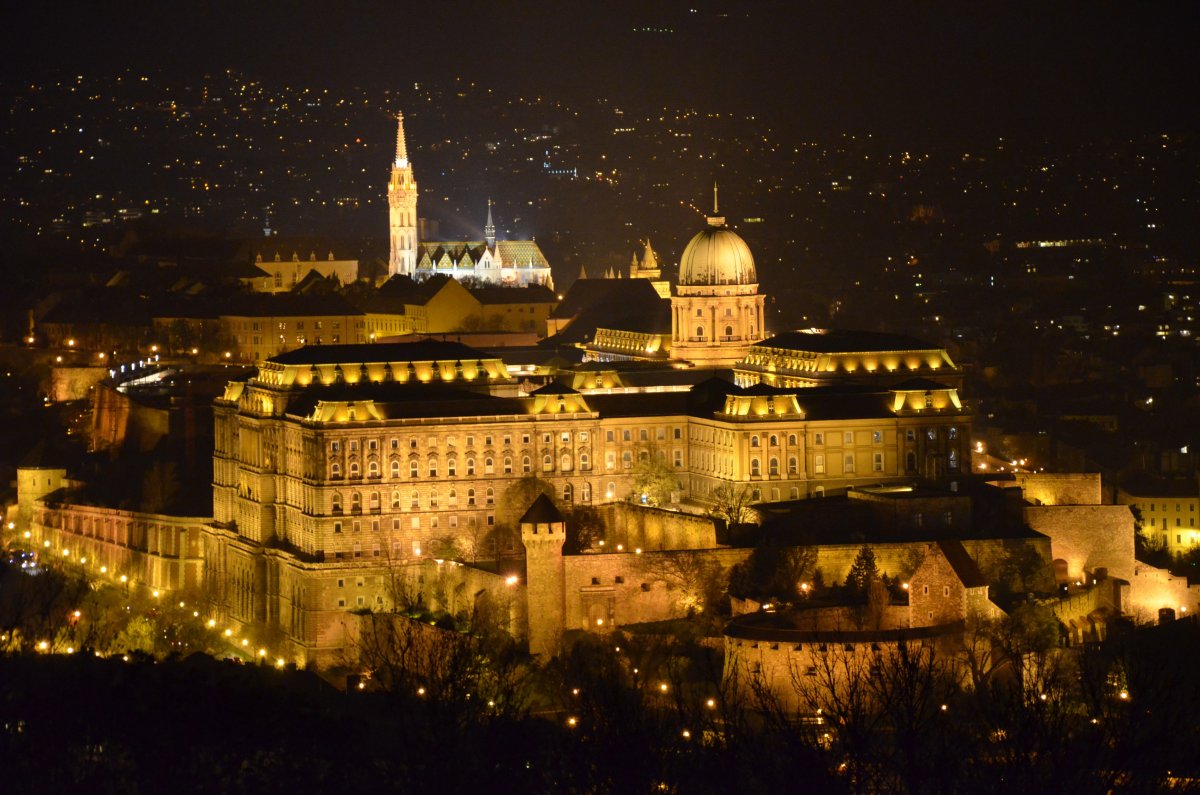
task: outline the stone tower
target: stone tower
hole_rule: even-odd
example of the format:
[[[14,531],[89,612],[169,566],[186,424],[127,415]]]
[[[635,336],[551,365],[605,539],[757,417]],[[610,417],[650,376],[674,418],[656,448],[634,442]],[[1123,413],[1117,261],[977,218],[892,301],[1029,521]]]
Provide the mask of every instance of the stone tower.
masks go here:
[[[387,192],[389,208],[389,237],[390,241],[389,276],[400,275],[414,276],[417,260],[418,241],[417,228],[417,187],[407,153],[402,114],[398,114],[396,151]]]
[[[519,521],[522,541],[526,550],[527,588],[529,634],[529,649],[531,654],[550,657],[558,653],[565,622],[565,580],[562,550],[565,537],[565,524],[562,515],[546,495],[541,493]]]

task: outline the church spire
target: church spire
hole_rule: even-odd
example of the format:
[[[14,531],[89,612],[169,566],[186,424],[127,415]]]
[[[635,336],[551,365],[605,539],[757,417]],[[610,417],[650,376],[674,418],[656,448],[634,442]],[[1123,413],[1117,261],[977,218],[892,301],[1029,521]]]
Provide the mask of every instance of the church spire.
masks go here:
[[[403,118],[402,112],[397,113],[397,132],[396,147],[395,166],[402,168],[407,167],[408,161],[406,142],[404,133]]]
[[[496,242],[495,228],[492,213],[492,201],[489,196],[488,203],[488,212],[487,219],[484,230],[486,243],[490,247],[494,247]]]
[[[726,224],[723,216],[719,215],[718,192],[718,185],[716,179],[714,179],[713,186],[713,211],[712,215],[708,217],[708,225],[715,227],[722,227]]]

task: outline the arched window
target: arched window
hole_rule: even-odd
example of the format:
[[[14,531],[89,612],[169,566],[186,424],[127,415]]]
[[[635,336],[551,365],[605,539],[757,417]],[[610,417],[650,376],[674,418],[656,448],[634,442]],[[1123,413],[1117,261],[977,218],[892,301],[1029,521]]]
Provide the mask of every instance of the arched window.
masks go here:
[[[724,335],[728,338],[733,336],[733,327],[728,325],[724,329]]]
[[[586,453],[580,453],[580,469],[584,471],[590,470],[590,456]]]
[[[774,477],[777,477],[779,474],[779,459],[772,457],[769,461],[769,474]]]
[[[613,499],[616,494],[616,487],[615,482],[609,481],[607,485],[606,492],[606,499]]]
[[[543,458],[542,466],[544,471],[551,471],[553,468],[553,464],[552,455],[546,454]]]
[[[751,436],[750,445],[752,448],[756,448],[760,447],[760,438],[756,435]]]
[[[560,459],[560,469],[563,471],[570,471],[572,468],[572,458],[569,454],[564,453]]]
[[[790,488],[789,498],[792,500],[799,500],[799,488],[795,486]]]
[[[372,511],[378,511],[381,507],[381,501],[379,492],[371,492],[370,499],[370,507]]]
[[[430,478],[434,478],[438,477],[438,463],[437,459],[431,458],[428,461],[428,475]]]
[[[341,479],[341,468],[340,464],[335,462],[331,464],[331,477],[335,479]]]
[[[450,489],[448,496],[447,502],[449,507],[453,508],[457,507],[457,493],[455,489]]]
[[[447,462],[447,470],[448,476],[452,478],[456,477],[456,459],[450,458]]]
[[[390,474],[392,478],[399,478],[401,473],[400,464],[399,460],[393,460],[390,465]]]
[[[527,474],[531,472],[531,461],[530,457],[526,455],[522,459],[522,469],[523,473]]]
[[[794,475],[798,474],[798,461],[796,457],[790,457],[788,460],[788,475]]]
[[[340,493],[334,493],[332,496],[332,513],[342,513],[342,497]]]
[[[760,463],[758,459],[752,459],[750,463],[750,468],[751,476],[757,477],[761,475],[761,470]]]
[[[438,505],[438,491],[436,487],[430,489],[429,500],[429,504],[430,508],[436,508]]]
[[[401,505],[401,496],[400,491],[396,490],[391,493],[391,508],[396,509],[400,509]]]
[[[494,463],[492,457],[487,457],[484,461],[484,468],[485,474],[494,474]]]
[[[415,479],[419,477],[419,464],[415,461],[411,461],[409,468],[409,478]]]
[[[473,457],[468,457],[466,460],[466,472],[467,476],[475,476],[475,461]]]
[[[487,487],[485,494],[485,502],[488,506],[494,504],[494,489],[491,487]]]
[[[563,501],[568,503],[573,502],[573,498],[574,492],[572,484],[568,483],[563,486]]]
[[[410,508],[416,510],[419,506],[419,492],[415,489],[410,492]]]
[[[624,451],[622,454],[622,464],[624,469],[630,469],[632,466],[632,456],[630,451]]]
[[[476,503],[476,498],[475,489],[471,488],[467,490],[467,506],[474,506]]]
[[[778,446],[778,437],[772,433],[769,437],[769,444],[772,448]]]
[[[592,496],[592,491],[590,483],[585,481],[581,487],[581,502],[591,502]]]
[[[360,471],[359,465],[356,461],[349,464],[349,475],[351,478],[355,478],[359,477]]]
[[[696,337],[699,339],[703,339],[704,335],[704,328],[701,326],[696,326]]]
[[[379,478],[379,467],[377,462],[372,461],[368,463],[368,477],[373,478]]]
[[[361,494],[357,492],[353,492],[351,495],[351,508],[352,512],[361,512]]]
[[[797,444],[797,438],[795,434],[789,434],[787,441],[788,445],[792,446]]]
[[[503,460],[503,468],[504,474],[512,474],[512,458],[507,456]]]

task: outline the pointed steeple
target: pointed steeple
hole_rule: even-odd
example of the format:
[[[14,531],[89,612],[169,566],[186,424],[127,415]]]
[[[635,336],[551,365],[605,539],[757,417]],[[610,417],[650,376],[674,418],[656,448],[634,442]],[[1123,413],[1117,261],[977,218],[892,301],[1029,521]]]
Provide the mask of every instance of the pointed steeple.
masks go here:
[[[484,230],[485,234],[485,239],[489,247],[494,247],[496,242],[495,228],[492,213],[492,201],[489,196],[488,203],[488,210],[487,219]]]
[[[649,240],[647,238],[645,245],[642,261],[639,267],[643,270],[658,271],[659,267],[656,255],[652,248]]]
[[[718,184],[714,178],[713,189],[713,214],[707,218],[709,226],[717,227],[721,227],[725,226],[725,218],[719,215],[718,192]]]
[[[579,271],[578,279],[586,279],[588,278],[585,265],[581,264],[580,273]]]
[[[401,168],[407,167],[408,161],[406,142],[404,133],[403,118],[402,112],[397,113],[397,136],[396,145],[395,166]]]
[[[639,267],[636,253],[631,255],[631,261],[629,271],[631,278],[636,278],[638,275],[638,271]]]

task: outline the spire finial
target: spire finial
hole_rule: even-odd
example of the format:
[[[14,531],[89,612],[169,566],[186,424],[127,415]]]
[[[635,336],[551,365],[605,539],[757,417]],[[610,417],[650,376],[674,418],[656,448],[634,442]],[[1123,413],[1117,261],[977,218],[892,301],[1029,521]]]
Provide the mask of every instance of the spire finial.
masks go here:
[[[397,167],[406,167],[408,159],[403,124],[403,116],[402,112],[397,112],[397,121],[398,125],[397,129],[396,152],[395,162]]]
[[[493,202],[489,196],[488,201],[488,210],[487,219],[484,230],[485,234],[485,240],[488,246],[495,247],[495,228],[493,220],[492,211]]]
[[[719,215],[718,196],[718,184],[715,178],[714,180],[713,189],[713,215],[715,216]]]

